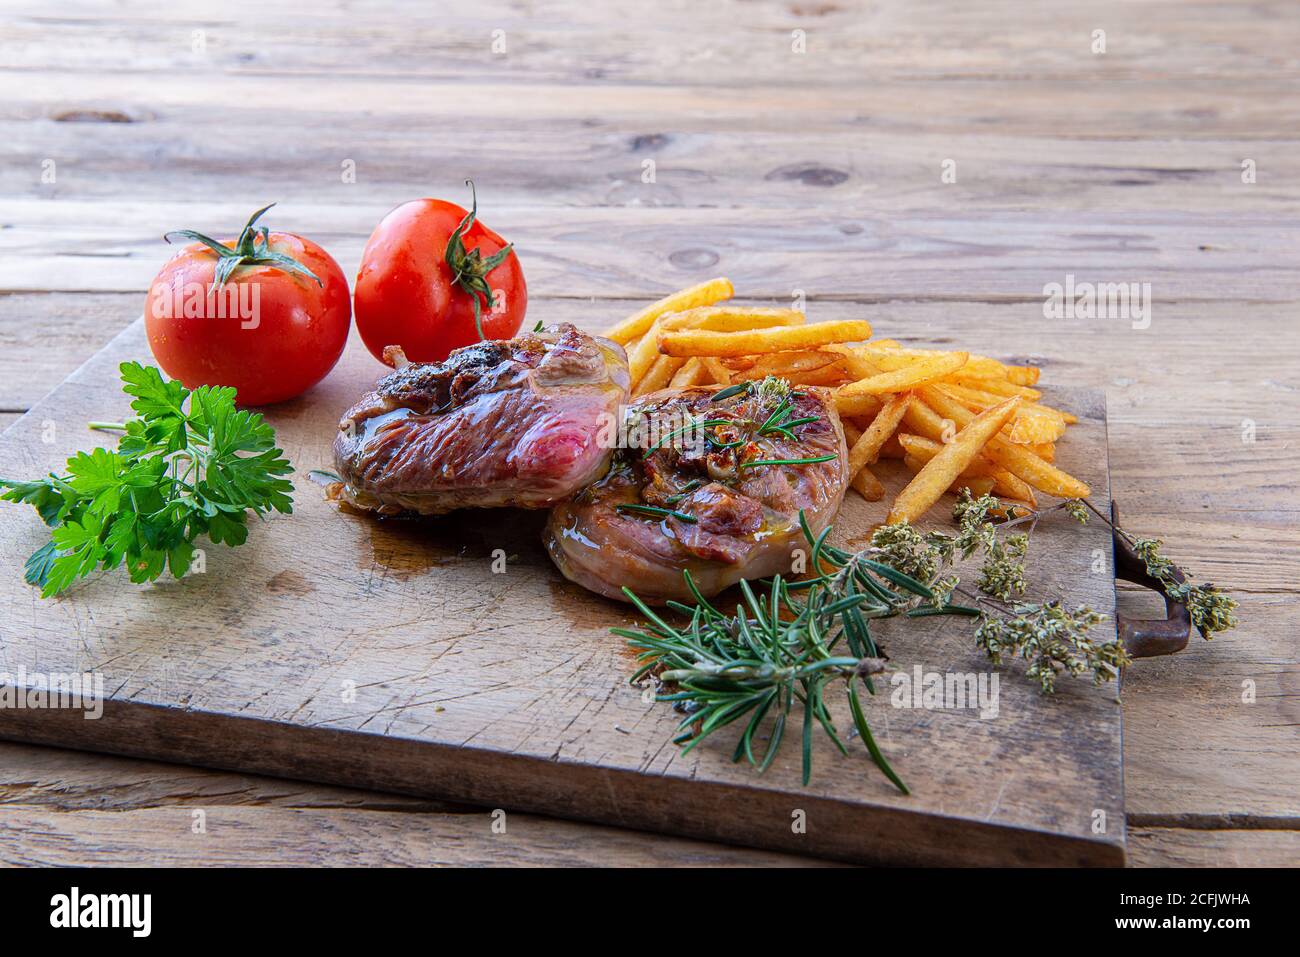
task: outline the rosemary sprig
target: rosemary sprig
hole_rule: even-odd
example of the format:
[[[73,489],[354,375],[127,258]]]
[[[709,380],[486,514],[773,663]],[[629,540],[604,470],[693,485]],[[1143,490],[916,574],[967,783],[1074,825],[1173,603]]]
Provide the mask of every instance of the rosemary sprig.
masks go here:
[[[639,652],[640,666],[630,680],[636,684],[651,676],[660,686],[656,700],[670,702],[684,714],[673,740],[688,752],[717,730],[746,719],[732,759],[745,759],[761,771],[771,765],[797,703],[802,709],[802,774],[805,785],[811,778],[814,729],[819,726],[843,754],[849,753],[827,707],[827,691],[841,681],[854,726],[875,765],[902,793],[909,792],[874,741],[856,684],[875,694],[871,676],[884,670],[867,622],[903,614],[920,599],[934,600],[934,592],[912,577],[862,555],[852,555],[826,545],[828,530],[815,537],[801,514],[802,529],[812,549],[813,578],[792,583],[775,576],[760,597],[745,580],[740,583],[743,600],[729,616],[706,600],[687,571],[683,577],[697,604],[667,603],[686,623],[674,627],[625,587],[624,591],[646,620],[640,629],[611,629]],[[754,741],[770,714],[772,718],[767,744],[760,757]],[[962,614],[962,610],[935,609],[935,613]],[[849,654],[836,653],[842,642]]]
[[[793,459],[772,459],[748,461],[739,464],[740,468],[764,466],[810,464],[829,461],[838,457],[836,453],[821,456]]]
[[[693,524],[698,521],[695,517],[679,511],[647,505],[627,503],[615,506],[616,511],[620,513],[636,513],[660,517],[674,517],[684,522]]]

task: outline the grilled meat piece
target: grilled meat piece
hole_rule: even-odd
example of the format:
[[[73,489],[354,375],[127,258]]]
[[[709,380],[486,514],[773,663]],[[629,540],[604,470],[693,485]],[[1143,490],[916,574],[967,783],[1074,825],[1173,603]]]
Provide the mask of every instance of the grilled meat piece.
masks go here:
[[[626,356],[616,343],[586,335],[567,323],[510,340],[480,343],[457,350],[441,363],[407,364],[397,349],[386,353],[400,366],[343,415],[333,449],[346,499],[361,507],[390,512],[444,513],[459,508],[509,506],[536,508],[551,506],[602,476],[609,466],[612,442],[601,443],[628,397],[629,379]]]
[[[626,601],[624,585],[646,602],[693,601],[682,574],[687,569],[703,595],[711,596],[740,580],[791,573],[794,548],[808,548],[798,521],[801,509],[815,534],[829,524],[843,499],[849,478],[845,438],[835,407],[818,389],[791,390],[784,381],[768,379],[744,392],[715,400],[711,388],[656,392],[639,400],[642,448],[620,449],[608,475],[552,511],[543,537],[549,553],[566,578],[605,596]]]

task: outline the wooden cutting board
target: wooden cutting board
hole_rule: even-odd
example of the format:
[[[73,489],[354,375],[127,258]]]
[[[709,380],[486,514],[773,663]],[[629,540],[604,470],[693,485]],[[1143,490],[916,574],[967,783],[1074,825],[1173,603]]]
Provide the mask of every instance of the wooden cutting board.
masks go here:
[[[48,535],[31,508],[0,504],[0,668],[9,678],[85,671],[103,674],[107,699],[100,719],[87,721],[80,711],[0,708],[2,738],[445,798],[856,861],[904,863],[1119,865],[1125,861],[1120,712],[1114,689],[1063,679],[1055,698],[1041,698],[1014,662],[999,672],[997,717],[981,719],[976,711],[894,707],[889,675],[865,707],[875,736],[913,794],[902,796],[876,771],[856,737],[846,758],[819,737],[811,785],[799,784],[800,752],[794,735],[764,775],[730,760],[735,738],[728,731],[684,758],[669,740],[679,716],[627,684],[633,656],[607,628],[635,621],[628,609],[568,584],[540,547],[541,513],[484,510],[440,519],[380,521],[339,511],[305,473],[328,466],[337,417],[383,370],[354,339],[338,369],[309,395],[267,413],[297,470],[294,514],[255,523],[243,548],[205,547],[205,572],[137,588],[120,572],[97,575],[57,600],[43,600],[21,580],[21,563]],[[116,375],[120,361],[151,361],[141,324],[136,322],[0,437],[0,475],[21,479],[60,469],[69,454],[105,442],[84,423],[130,415]],[[1030,550],[1030,579],[1042,594],[1063,594],[1113,617],[1115,604],[1110,537],[1103,526],[1078,527],[1059,514],[1039,525]],[[990,672],[964,619],[929,619],[922,628],[885,623],[877,632],[897,671]],[[1090,483],[1096,502],[1110,501],[1104,399],[1100,392],[1048,391],[1049,399],[1081,416],[1059,447],[1060,465]],[[886,511],[850,492],[837,522],[837,539],[859,540]],[[881,470],[890,493],[903,482],[891,462]],[[504,573],[492,572],[498,548],[508,557]],[[835,715],[842,730],[852,726],[843,707]]]

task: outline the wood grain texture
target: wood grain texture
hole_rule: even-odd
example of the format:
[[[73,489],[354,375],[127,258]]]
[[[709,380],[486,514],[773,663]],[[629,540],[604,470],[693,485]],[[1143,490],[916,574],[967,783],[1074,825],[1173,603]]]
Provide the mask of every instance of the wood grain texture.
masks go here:
[[[513,3],[488,0],[467,13],[407,8],[399,28],[379,3],[317,2],[309,19],[284,4],[248,19],[232,9],[160,1],[117,7],[75,0],[60,4],[10,3],[0,33],[7,53],[1,83],[0,287],[34,295],[0,294],[0,430],[137,315],[144,285],[169,251],[157,238],[166,228],[235,226],[256,205],[279,198],[282,221],[325,242],[350,272],[370,226],[393,203],[413,195],[458,195],[464,174],[475,175],[488,222],[524,243],[534,308],[550,319],[616,316],[673,285],[728,270],[743,292],[784,302],[796,286],[811,295],[817,316],[869,318],[886,334],[1035,357],[1049,382],[1108,389],[1114,486],[1133,530],[1167,538],[1173,556],[1247,599],[1240,630],[1169,660],[1140,662],[1128,675],[1124,697],[1131,861],[1139,864],[1295,863],[1294,833],[1293,829],[1298,655],[1290,605],[1296,593],[1300,388],[1295,318],[1297,18],[1274,2],[1128,2],[964,5],[941,0],[846,3]],[[257,801],[284,782],[0,743],[8,797],[69,802],[64,827],[100,798],[126,810],[201,798]],[[1041,286],[1068,273],[1094,281],[1151,280],[1156,306],[1152,328],[1138,333],[1113,322],[1043,322]],[[454,842],[472,861],[494,846],[465,829]],[[807,31],[808,55],[789,54],[793,28]],[[509,55],[491,54],[491,30],[506,29]],[[1241,681],[1256,678],[1257,705],[1240,703]],[[1095,28],[1108,30],[1104,57],[1087,49]],[[66,861],[52,841],[28,860]],[[157,831],[158,860],[182,846]],[[342,159],[357,161],[357,182],[341,183]],[[940,183],[942,160],[956,161],[957,182]],[[1257,162],[1257,183],[1241,182],[1242,160]],[[656,183],[641,183],[642,160],[656,160]],[[57,183],[41,182],[44,161],[57,162]],[[265,848],[254,824],[238,838]],[[1246,419],[1257,425],[1256,442],[1242,442]],[[33,755],[66,758],[63,772]]]
[[[1123,847],[1119,709],[1107,691],[1072,682],[1047,703],[1023,679],[1002,681],[997,710],[987,721],[968,711],[891,710],[888,695],[878,695],[870,711],[881,745],[911,781],[912,797],[898,796],[864,761],[838,759],[828,741],[818,743],[813,785],[799,786],[797,749],[786,750],[763,777],[732,763],[721,741],[683,759],[668,741],[678,718],[625,684],[633,660],[607,629],[633,620],[627,609],[563,582],[540,549],[540,513],[480,512],[433,522],[384,522],[338,512],[302,475],[328,465],[337,416],[383,369],[354,340],[336,372],[310,395],[266,412],[299,475],[296,514],[269,519],[239,552],[208,548],[204,574],[139,590],[104,575],[55,602],[40,602],[16,580],[0,581],[0,593],[18,610],[0,626],[8,671],[102,672],[109,695],[102,720],[87,721],[74,712],[0,710],[0,736],[484,803],[510,802],[528,810],[846,859],[911,862],[1119,863]],[[105,404],[114,416],[126,407],[115,380],[120,361],[148,356],[141,324],[131,326],[0,439],[0,474],[40,474],[100,437],[73,428]],[[1115,597],[1110,575],[1089,575],[1094,550],[1110,543],[1103,528],[1076,530],[1064,519],[1041,526],[1035,542],[1036,576],[1051,594],[1069,588],[1076,600],[1109,614]],[[886,621],[879,630],[900,671],[988,672],[971,641],[968,621],[936,619],[901,629]],[[1059,460],[1107,497],[1104,405],[1081,391],[1064,397],[1083,420]],[[852,543],[883,517],[880,507],[851,496],[837,518],[839,540]],[[18,557],[45,532],[33,515],[0,529],[0,550]],[[514,556],[506,574],[491,573],[492,552]],[[789,824],[797,809],[817,823],[803,834]],[[1112,822],[1099,836],[1090,829],[1098,809]]]

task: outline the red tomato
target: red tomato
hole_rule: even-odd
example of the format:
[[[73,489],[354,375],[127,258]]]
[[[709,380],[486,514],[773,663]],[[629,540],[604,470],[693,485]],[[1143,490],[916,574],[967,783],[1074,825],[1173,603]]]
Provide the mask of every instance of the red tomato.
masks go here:
[[[235,387],[240,406],[263,405],[296,397],[323,379],[339,360],[348,337],[351,311],[346,278],[333,258],[314,242],[290,233],[271,232],[253,225],[266,209],[256,212],[234,243],[219,244],[190,230],[167,234],[200,240],[180,251],[164,265],[149,289],[145,311],[146,330],[153,354],[164,371],[187,387],[218,385]]]
[[[364,250],[353,293],[357,328],[368,349],[383,362],[384,346],[400,346],[409,360],[417,362],[441,361],[454,349],[485,339],[507,339],[518,333],[527,309],[527,289],[518,258],[503,238],[476,220],[476,203],[471,211],[442,200],[422,199],[403,204],[389,213],[377,226]],[[481,319],[482,338],[476,327],[475,302]]]

